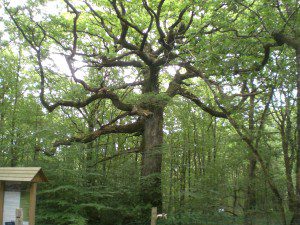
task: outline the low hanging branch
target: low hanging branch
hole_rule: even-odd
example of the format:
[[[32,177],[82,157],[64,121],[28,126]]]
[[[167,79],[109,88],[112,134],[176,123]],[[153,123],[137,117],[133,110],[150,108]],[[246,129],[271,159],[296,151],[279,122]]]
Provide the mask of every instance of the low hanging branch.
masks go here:
[[[202,71],[198,70],[192,66],[188,63],[184,63],[180,65],[187,69],[187,72],[183,74],[177,72],[173,79],[169,84],[169,89],[168,87],[167,94],[172,97],[178,94],[192,101],[204,111],[208,113],[213,116],[223,118],[227,118],[227,114],[222,111],[219,111],[207,105],[201,101],[201,99],[194,94],[183,87],[182,88],[182,84],[185,84],[184,80],[196,77],[198,77],[205,81],[205,82],[212,90],[212,86],[216,87],[223,97],[231,98],[238,97],[242,98],[238,104],[231,106],[230,110],[226,113],[231,114],[237,109],[246,101],[248,97],[258,93],[244,93],[246,87],[246,83],[243,83],[240,94],[236,94],[229,96],[224,93],[220,84],[206,77]]]
[[[54,147],[58,147],[62,145],[68,146],[71,145],[76,142],[77,143],[87,143],[91,142],[99,137],[103,135],[117,133],[128,133],[126,134],[135,133],[139,133],[143,131],[143,128],[144,120],[137,120],[136,122],[123,125],[118,125],[114,124],[110,125],[106,125],[95,131],[89,134],[77,137],[73,137],[63,140],[56,141],[53,145]]]
[[[105,157],[99,160],[92,165],[92,167],[93,167],[100,163],[111,160],[118,157],[132,153],[137,153],[141,152],[141,148],[129,148],[131,149],[127,149],[114,154],[110,156]]]
[[[192,101],[204,111],[208,113],[213,116],[223,118],[227,118],[227,116],[224,112],[215,110],[212,108],[203,103],[199,98],[190,92],[184,89],[185,88],[181,88],[178,90],[178,94]]]

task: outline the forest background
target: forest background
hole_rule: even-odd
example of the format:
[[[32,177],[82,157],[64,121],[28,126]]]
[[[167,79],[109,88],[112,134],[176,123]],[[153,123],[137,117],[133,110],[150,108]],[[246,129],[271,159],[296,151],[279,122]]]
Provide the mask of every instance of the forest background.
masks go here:
[[[1,3],[0,43],[0,166],[42,166],[49,178],[49,183],[41,185],[38,193],[37,224],[47,225],[124,224],[149,224],[151,207],[158,207],[159,212],[168,213],[168,219],[159,221],[160,224],[293,224],[300,224],[300,31],[299,1],[295,0],[217,0],[213,1],[181,0],[130,0],[52,1],[43,0],[7,1]]]

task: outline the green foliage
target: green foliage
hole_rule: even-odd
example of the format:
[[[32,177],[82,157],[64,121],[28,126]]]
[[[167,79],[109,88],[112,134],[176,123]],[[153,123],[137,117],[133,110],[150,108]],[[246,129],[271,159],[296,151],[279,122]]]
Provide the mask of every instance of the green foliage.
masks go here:
[[[94,142],[53,148],[53,143],[58,140],[94,134],[112,124],[122,125],[149,118],[132,115],[130,110],[125,112],[115,107],[118,100],[135,108],[150,110],[157,108],[164,110],[164,142],[152,151],[163,155],[161,173],[152,173],[148,178],[162,178],[163,211],[169,213],[168,220],[160,220],[158,224],[243,224],[247,212],[251,211],[257,224],[277,224],[279,212],[278,201],[269,185],[271,180],[278,189],[288,218],[290,214],[287,181],[288,157],[292,177],[295,173],[296,108],[295,102],[296,72],[295,54],[292,49],[285,46],[272,47],[269,59],[264,68],[257,69],[265,58],[266,45],[276,45],[272,35],[278,30],[296,37],[298,33],[299,8],[290,14],[294,1],[245,1],[235,0],[195,1],[171,0],[165,1],[161,9],[159,21],[155,21],[159,0],[147,1],[154,10],[150,15],[140,0],[117,1],[119,10],[127,10],[125,15],[117,15],[109,1],[89,1],[100,16],[93,15],[87,5],[76,1],[71,1],[80,12],[77,23],[77,34],[74,38],[74,12],[62,1],[55,10],[46,10],[51,1],[44,0],[38,1],[33,0],[5,10],[3,30],[0,23],[0,122],[0,166],[42,166],[51,182],[41,185],[38,193],[37,224],[46,225],[79,225],[102,224],[107,225],[136,224],[149,224],[150,205],[141,202],[141,185],[145,179],[141,179],[142,153],[127,151],[143,145],[141,128],[137,132],[114,134],[98,137]],[[49,114],[40,104],[41,75],[45,76],[45,100],[49,103],[67,101],[81,102],[95,95],[104,96],[107,91],[103,86],[109,87],[118,97],[113,96],[110,100],[100,97],[83,108],[59,107]],[[170,42],[165,50],[161,44],[165,39],[157,28],[158,24],[166,35],[187,26],[193,13],[193,22],[184,37],[178,36],[174,45]],[[72,77],[64,58],[76,48],[77,54],[71,61],[77,70],[75,75],[97,90],[88,91]],[[171,87],[171,82],[178,78],[180,69],[187,63],[199,69],[199,76],[178,81],[177,86]],[[204,112],[192,102],[201,101],[205,106],[221,112],[224,107],[230,110],[230,120],[216,118]],[[256,162],[254,179],[249,176],[249,158],[253,156],[253,149],[249,148],[249,139],[262,159]],[[140,48],[142,40],[140,35],[147,32],[152,17],[154,21],[145,48],[149,57],[156,58],[150,64]],[[252,184],[255,197],[255,207],[250,210],[246,209],[247,191]],[[122,66],[103,66],[102,63],[129,62],[140,63],[144,60],[148,62],[136,67]],[[152,77],[157,83],[151,87],[150,72],[165,56],[168,60],[157,68],[159,72]],[[179,96],[181,87],[197,96],[190,99]],[[184,13],[177,26],[170,28],[185,7],[188,13]],[[144,81],[142,85],[118,88],[126,83]],[[135,25],[126,27],[119,17]],[[275,95],[268,104],[272,87]],[[119,37],[128,34],[123,40],[116,40],[113,36]],[[37,61],[36,56],[41,50],[41,62]],[[40,73],[39,62],[43,67],[45,75]],[[254,96],[254,103],[249,102],[250,96]],[[250,119],[255,123],[250,130]],[[8,11],[15,20],[9,19]],[[121,44],[129,46],[127,50]],[[112,129],[112,133],[121,131]],[[240,89],[246,93],[240,94]]]
[[[159,220],[158,223],[160,225],[183,225],[187,224],[194,225],[203,225],[201,224],[210,225],[216,225],[220,224],[229,225],[235,224],[233,225],[243,225],[245,222],[245,218],[241,217],[238,217],[227,215],[221,212],[217,214],[205,215],[204,215],[200,213],[190,213],[171,215],[170,216],[167,220]],[[256,221],[256,225],[263,225],[267,224],[274,225],[281,225],[278,222],[279,219],[277,214],[271,213],[269,214],[265,214],[262,218],[258,218]]]
[[[137,205],[137,197],[135,187],[117,187],[118,184],[113,182],[102,184],[105,178],[97,173],[86,173],[85,170],[79,169],[75,171],[57,165],[59,169],[53,170],[46,170],[51,182],[45,185],[42,185],[38,197],[38,206],[37,219],[39,224],[91,224],[95,223],[108,224],[124,224],[124,222],[130,218],[132,219],[133,213],[136,209]],[[89,181],[85,177],[90,177],[92,183],[88,183]],[[50,163],[46,163],[48,167]]]

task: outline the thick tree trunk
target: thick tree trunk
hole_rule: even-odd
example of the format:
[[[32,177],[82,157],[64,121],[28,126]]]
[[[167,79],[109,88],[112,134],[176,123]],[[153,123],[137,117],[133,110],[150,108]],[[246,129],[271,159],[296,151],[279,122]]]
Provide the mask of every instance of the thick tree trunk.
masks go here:
[[[142,177],[141,185],[142,189],[142,194],[141,192],[143,202],[152,206],[158,207],[158,211],[162,211],[162,201],[161,178],[162,150],[163,138],[163,109],[157,108],[152,111],[154,116],[146,119],[144,127],[143,139],[142,164],[142,169],[141,173]]]
[[[296,195],[294,209],[294,213],[293,218],[291,222],[291,225],[299,225],[300,223],[300,45],[296,50],[296,54],[297,74],[297,139],[296,158]]]
[[[161,106],[158,101],[154,98],[146,101],[144,107],[151,111],[153,114],[149,117],[145,119],[142,146],[141,184],[141,195],[144,205],[150,205],[158,208],[158,212],[161,212],[162,208],[162,201],[161,178],[162,153],[163,135],[163,114],[164,106]],[[159,93],[159,82],[158,80],[159,68],[154,67],[150,67],[147,69],[145,69],[144,74],[145,82],[143,88],[143,94],[153,94],[155,95]]]

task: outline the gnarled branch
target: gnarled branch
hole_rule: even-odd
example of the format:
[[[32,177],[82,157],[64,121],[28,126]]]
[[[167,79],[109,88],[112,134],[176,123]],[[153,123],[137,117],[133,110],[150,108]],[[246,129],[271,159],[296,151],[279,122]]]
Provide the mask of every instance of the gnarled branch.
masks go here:
[[[144,121],[139,119],[135,122],[123,125],[119,125],[113,124],[103,126],[99,129],[89,134],[83,136],[67,138],[68,139],[56,141],[52,146],[57,147],[63,145],[68,146],[76,142],[77,143],[88,143],[93,141],[99,137],[103,135],[117,133],[128,133],[126,134],[133,133],[142,132],[143,128]]]

